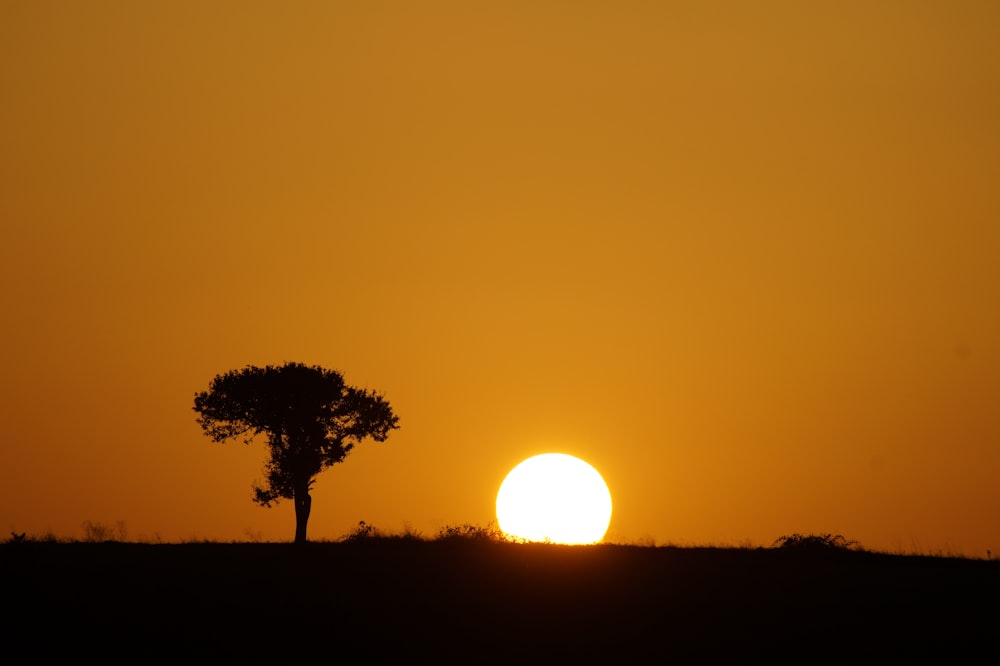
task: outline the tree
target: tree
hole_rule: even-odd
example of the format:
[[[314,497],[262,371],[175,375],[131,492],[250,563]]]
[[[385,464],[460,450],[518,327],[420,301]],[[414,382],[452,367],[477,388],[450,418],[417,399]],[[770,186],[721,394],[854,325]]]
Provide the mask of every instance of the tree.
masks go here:
[[[214,443],[240,437],[248,445],[259,436],[264,435],[270,454],[265,470],[265,484],[254,484],[254,501],[268,508],[281,499],[293,499],[296,519],[295,543],[306,542],[306,530],[311,508],[310,491],[317,475],[326,468],[343,460],[356,444],[367,438],[384,441],[391,430],[398,428],[398,418],[384,398],[376,393],[346,385],[340,372],[298,363],[287,363],[281,366],[247,367],[216,376],[207,390],[195,394],[194,409],[199,415],[197,421]]]

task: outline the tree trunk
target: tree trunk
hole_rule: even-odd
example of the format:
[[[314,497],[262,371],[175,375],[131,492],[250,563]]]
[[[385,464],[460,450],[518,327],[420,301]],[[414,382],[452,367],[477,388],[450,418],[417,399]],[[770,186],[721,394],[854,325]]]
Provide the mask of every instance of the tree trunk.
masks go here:
[[[294,502],[296,522],[295,543],[305,543],[307,540],[307,524],[311,509],[311,497],[307,488],[300,491],[296,491],[294,495]]]

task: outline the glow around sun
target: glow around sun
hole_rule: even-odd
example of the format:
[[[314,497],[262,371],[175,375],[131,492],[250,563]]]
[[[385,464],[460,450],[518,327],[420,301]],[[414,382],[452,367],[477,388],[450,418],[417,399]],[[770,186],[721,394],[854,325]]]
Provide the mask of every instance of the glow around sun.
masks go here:
[[[592,466],[576,457],[559,453],[546,453],[526,459],[509,472],[501,485],[496,498],[496,510],[499,527],[508,536],[529,541],[546,541],[563,544],[589,544],[599,542],[604,536],[610,523],[612,508],[611,495],[602,477]]]

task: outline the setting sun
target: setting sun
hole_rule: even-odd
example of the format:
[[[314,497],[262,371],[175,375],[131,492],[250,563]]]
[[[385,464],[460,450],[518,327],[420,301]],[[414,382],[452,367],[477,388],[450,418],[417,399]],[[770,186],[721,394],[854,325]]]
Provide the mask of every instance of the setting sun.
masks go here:
[[[497,520],[502,531],[509,536],[530,541],[548,541],[564,544],[586,544],[599,542],[608,530],[612,509],[611,495],[601,475],[588,463],[569,455],[557,453],[548,453],[526,459],[509,472],[500,487],[496,501]]]

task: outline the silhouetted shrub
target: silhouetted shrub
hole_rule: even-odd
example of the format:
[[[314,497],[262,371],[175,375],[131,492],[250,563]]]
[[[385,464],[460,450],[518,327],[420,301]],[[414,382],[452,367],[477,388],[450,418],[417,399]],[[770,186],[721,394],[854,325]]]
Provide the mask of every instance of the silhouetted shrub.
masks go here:
[[[89,542],[99,542],[116,541],[123,542],[127,541],[128,534],[128,530],[124,521],[118,521],[115,526],[106,525],[100,522],[95,522],[87,520],[82,523],[82,527],[84,534],[84,541]]]
[[[350,542],[355,542],[379,538],[385,535],[373,525],[368,524],[362,520],[358,525],[340,540]]]
[[[403,542],[424,541],[422,534],[409,526],[404,526],[403,530],[399,532],[387,532],[363,521],[359,521],[358,525],[349,532],[338,539],[341,542],[366,542],[375,541],[386,542],[390,541],[395,542]]]
[[[845,550],[854,548],[858,545],[856,541],[849,540],[839,534],[811,534],[805,535],[794,533],[796,534],[780,536],[774,543],[772,547],[786,549],[819,550]]]
[[[510,542],[514,540],[503,532],[494,521],[484,526],[467,523],[456,525],[447,525],[440,530],[436,538],[439,541],[464,541],[487,542]]]

